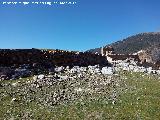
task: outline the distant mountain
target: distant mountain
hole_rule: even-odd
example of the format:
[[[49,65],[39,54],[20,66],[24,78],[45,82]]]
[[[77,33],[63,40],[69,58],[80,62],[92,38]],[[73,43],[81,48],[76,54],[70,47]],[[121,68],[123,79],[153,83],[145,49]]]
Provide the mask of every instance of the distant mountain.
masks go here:
[[[138,53],[138,54],[142,61],[146,60],[147,62],[151,63],[155,63],[160,65],[160,32],[151,32],[147,33],[142,33],[135,35],[129,37],[120,41],[114,42],[116,43],[109,44],[103,47],[112,46],[114,48],[114,52],[118,54],[127,54]],[[100,53],[101,49],[102,48],[96,48],[94,49],[88,50],[88,52],[96,53]]]
[[[129,37],[120,41],[118,41],[114,43],[107,45],[105,46],[112,46],[114,48],[115,52],[115,53],[122,54],[130,54],[135,53],[141,50],[148,50],[154,48],[158,46],[160,46],[160,32],[152,32],[148,33],[142,33],[132,36]],[[96,48],[94,49],[88,50],[88,52],[96,53],[96,52],[100,53],[100,48]]]

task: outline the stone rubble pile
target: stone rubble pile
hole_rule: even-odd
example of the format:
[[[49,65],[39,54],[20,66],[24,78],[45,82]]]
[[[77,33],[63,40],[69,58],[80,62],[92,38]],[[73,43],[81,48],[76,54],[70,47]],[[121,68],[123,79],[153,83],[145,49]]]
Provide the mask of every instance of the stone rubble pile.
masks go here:
[[[31,79],[24,82],[21,82],[21,80],[17,81],[14,83],[1,83],[2,88],[5,92],[1,93],[0,96],[1,100],[4,96],[8,96],[12,97],[11,102],[22,101],[27,104],[29,102],[34,102],[39,105],[44,105],[49,107],[54,106],[59,104],[63,104],[77,100],[88,99],[93,100],[99,98],[106,98],[104,99],[112,102],[110,103],[115,103],[118,96],[117,88],[120,86],[120,77],[116,75],[113,75],[112,69],[110,68],[105,67],[101,70],[99,66],[97,64],[96,66],[92,66],[84,67],[74,66],[73,68],[69,69],[69,67],[57,67],[55,72],[51,74],[42,74],[34,76]]]
[[[48,74],[43,74],[35,75],[29,80],[22,82],[21,79],[8,83],[1,81],[0,83],[1,91],[3,91],[0,95],[0,99],[2,99],[8,95],[11,99],[11,103],[18,102],[22,102],[26,104],[30,102],[34,102],[39,105],[51,107],[54,107],[55,105],[64,104],[74,101],[87,99],[92,100],[99,98],[99,99],[104,98],[108,101],[111,101],[112,104],[115,104],[119,93],[123,89],[119,89],[120,85],[121,87],[123,86],[121,80],[123,79],[116,72],[120,71],[141,72],[150,74],[151,73],[156,74],[160,74],[159,70],[153,70],[151,67],[147,68],[138,66],[136,62],[133,61],[129,62],[125,61],[121,61],[117,63],[112,67],[100,67],[99,65],[84,67],[75,66],[71,68],[69,66],[63,67],[64,66],[59,67],[55,67],[53,72],[51,72]],[[13,71],[15,76],[21,74],[21,76],[29,75],[31,73],[25,69],[15,69],[15,71],[12,70],[8,68],[5,68],[3,72],[5,72],[9,75]],[[2,75],[1,75],[1,77],[6,77]]]
[[[0,67],[0,80],[12,80],[21,78],[26,77],[28,77],[32,75],[32,73],[29,69],[25,68],[18,68],[4,67]]]
[[[79,74],[80,77],[81,75],[81,73],[88,72],[91,74],[99,74],[108,75],[112,75],[116,72],[123,71],[135,72],[139,72],[151,74],[160,74],[160,70],[156,70],[151,67],[145,68],[147,67],[139,66],[138,67],[138,62],[130,60],[130,62],[127,61],[129,60],[118,60],[112,67],[106,66],[107,67],[102,67],[98,65],[94,65],[94,66],[89,65],[88,67],[83,67],[75,66],[71,68],[68,66],[64,67],[64,66],[50,68],[47,73],[52,74],[61,72],[68,71],[68,73]],[[38,69],[35,70],[40,72],[35,72],[34,73],[34,69],[30,69],[27,64],[22,66],[18,68],[6,67],[0,67],[0,80],[7,80],[11,79],[12,80],[21,78],[26,77],[30,77],[28,76],[35,75],[36,73],[40,74],[42,74],[45,72]],[[42,77],[43,79],[42,75],[40,78]]]
[[[32,75],[46,73],[56,72],[60,72],[65,68],[61,67],[54,67],[57,66],[65,66],[63,67],[69,66],[70,69],[70,67],[79,66],[83,66],[87,67],[89,65],[93,65],[91,66],[98,64],[101,66],[108,66],[110,65],[106,59],[106,57],[100,55],[94,54],[92,54],[88,52],[75,52],[71,51],[55,50],[49,50],[31,49],[0,49],[0,79],[4,80],[5,79],[17,79],[23,77],[31,76]]]
[[[116,65],[115,63],[113,67],[115,70],[116,71],[121,71],[122,69],[122,71],[137,72],[145,73],[152,74],[160,74],[160,70],[159,69],[155,69],[151,67],[147,67],[141,66],[138,65],[138,62],[132,60],[131,59],[129,63],[128,60],[123,60],[125,61],[117,61]]]
[[[112,67],[103,67],[101,71],[103,75],[104,74],[108,75],[112,74],[111,75],[115,73],[115,69]]]

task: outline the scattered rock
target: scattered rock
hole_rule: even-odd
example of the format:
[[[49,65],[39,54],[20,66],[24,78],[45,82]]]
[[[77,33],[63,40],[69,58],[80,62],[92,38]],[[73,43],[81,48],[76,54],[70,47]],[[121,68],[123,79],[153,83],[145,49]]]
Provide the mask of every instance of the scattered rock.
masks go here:
[[[16,98],[12,98],[11,102],[13,102],[17,100]]]
[[[62,65],[61,67],[57,67],[54,69],[56,73],[57,72],[61,72],[65,69],[64,68]]]
[[[37,78],[40,79],[44,79],[45,77],[45,75],[41,74],[40,76],[39,74]]]
[[[113,75],[114,73],[114,71],[112,67],[103,67],[101,71],[103,73],[101,74],[108,75]]]
[[[38,76],[33,76],[33,80],[36,81],[38,78]]]

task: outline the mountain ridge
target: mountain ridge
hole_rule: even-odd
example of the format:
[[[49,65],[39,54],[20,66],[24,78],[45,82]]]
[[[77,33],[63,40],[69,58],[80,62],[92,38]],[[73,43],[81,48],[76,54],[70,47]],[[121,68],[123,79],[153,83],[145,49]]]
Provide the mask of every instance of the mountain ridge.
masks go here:
[[[126,38],[110,44],[104,46],[102,47],[106,47],[110,46],[113,47],[115,53],[118,54],[132,54],[137,53],[141,51],[143,51],[142,57],[143,56],[144,56],[151,59],[150,62],[152,63],[156,63],[160,61],[160,32],[144,32],[146,33],[141,33],[134,35],[130,36]],[[101,54],[101,48],[94,48],[96,49],[91,49],[87,51],[93,53],[97,53]]]
[[[130,54],[135,53],[141,50],[145,50],[150,47],[152,46],[156,46],[158,45],[159,47],[160,41],[160,32],[144,32],[146,33],[141,33],[134,35],[130,36],[126,38],[110,44],[104,46],[104,47],[111,46],[114,48],[116,53],[119,54]],[[96,49],[91,49],[87,51],[89,52],[96,53],[96,52],[100,53],[100,48],[94,48]]]

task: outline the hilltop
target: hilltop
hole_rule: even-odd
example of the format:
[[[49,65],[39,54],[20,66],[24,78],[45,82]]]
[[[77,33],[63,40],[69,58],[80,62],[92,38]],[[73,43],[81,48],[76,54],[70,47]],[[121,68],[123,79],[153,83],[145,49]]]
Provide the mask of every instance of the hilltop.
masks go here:
[[[147,33],[142,33],[128,37],[128,38],[121,40],[111,44],[105,45],[106,46],[112,46],[114,49],[116,53],[123,54],[129,54],[138,52],[138,51],[147,49],[151,47],[156,46],[160,44],[160,32],[151,32]],[[96,52],[100,52],[100,48],[97,48],[93,49],[89,50],[89,51],[94,53]]]

